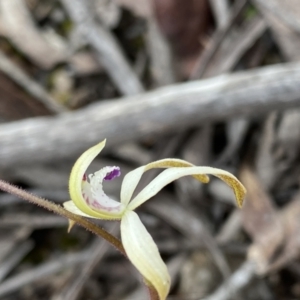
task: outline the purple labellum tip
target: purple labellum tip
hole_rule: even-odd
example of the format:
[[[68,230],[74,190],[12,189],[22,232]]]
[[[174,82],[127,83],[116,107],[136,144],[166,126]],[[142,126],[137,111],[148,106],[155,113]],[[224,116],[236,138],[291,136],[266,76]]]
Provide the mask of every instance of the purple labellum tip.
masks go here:
[[[108,172],[104,178],[104,180],[111,180],[115,178],[120,176],[121,174],[120,168],[118,167],[113,167],[112,171],[109,172],[109,174]]]

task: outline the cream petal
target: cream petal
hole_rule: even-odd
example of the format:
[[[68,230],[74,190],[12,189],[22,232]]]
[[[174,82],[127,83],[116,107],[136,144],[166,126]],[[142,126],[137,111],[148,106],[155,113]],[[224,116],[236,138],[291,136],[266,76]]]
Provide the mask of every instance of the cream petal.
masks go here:
[[[160,298],[160,300],[165,300],[168,294],[170,287],[170,277],[167,268],[160,255],[157,247],[151,236],[145,228],[137,214],[132,211],[127,211],[124,215],[121,221],[121,234],[122,242],[128,257],[133,264],[147,281],[151,283],[157,291]]]
[[[90,218],[97,218],[92,216],[91,216],[87,214],[86,214],[79,209],[74,203],[72,200],[68,201],[63,203],[64,208],[70,212],[72,212],[74,214]]]
[[[127,206],[137,185],[141,178],[144,172],[145,166],[142,166],[130,172],[125,175],[122,183],[120,195],[121,203]]]
[[[128,204],[136,187],[142,176],[144,172],[154,168],[162,168],[185,167],[190,167],[194,166],[194,165],[184,160],[167,158],[167,159],[158,160],[150,163],[146,165],[140,167],[126,174],[126,176],[124,177],[121,189],[121,193],[120,197],[121,201],[124,205]],[[209,180],[208,176],[204,174],[197,174],[193,176],[198,180],[202,182],[207,183]]]
[[[197,175],[208,174],[213,175],[219,178],[229,185],[233,190],[235,194],[237,205],[241,208],[246,191],[244,187],[241,183],[235,176],[228,172],[223,170],[210,167],[188,167],[186,168],[172,168],[164,171],[160,174],[147,185],[128,205],[127,210],[134,210],[143,203],[148,200],[155,195],[164,187],[171,182],[184,176],[193,175]]]

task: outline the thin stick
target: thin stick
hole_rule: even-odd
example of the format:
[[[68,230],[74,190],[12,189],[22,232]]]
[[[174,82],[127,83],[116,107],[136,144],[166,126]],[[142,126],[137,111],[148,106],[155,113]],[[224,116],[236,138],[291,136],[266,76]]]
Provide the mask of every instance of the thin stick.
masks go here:
[[[102,66],[106,69],[112,80],[121,93],[125,95],[129,95],[138,94],[144,91],[144,87],[127,60],[119,44],[113,35],[105,28],[95,21],[92,14],[89,9],[88,1],[80,0],[61,0],[61,2],[64,6],[85,40],[95,51],[98,59]]]
[[[221,27],[216,31],[211,39],[211,43],[204,51],[200,56],[194,68],[190,77],[191,80],[194,80],[198,78],[202,78],[207,68],[222,42],[229,32],[232,26],[243,10],[246,5],[248,1],[246,0],[241,0],[243,1],[238,1],[232,9],[232,13],[230,19],[225,26]]]
[[[40,102],[52,112],[60,113],[68,110],[57,102],[55,100],[44,88],[31,78],[16,65],[11,61],[9,59],[1,50],[0,52],[0,70],[13,80],[16,83],[32,96],[38,101]]]
[[[248,284],[251,280],[251,279],[255,277],[255,265],[253,261],[251,261],[247,260],[240,266],[238,270],[236,270],[228,280],[228,281],[223,284],[212,294],[206,298],[202,299],[203,300],[225,300],[232,299],[232,293],[233,293],[239,290]]]
[[[220,28],[224,27],[228,24],[230,17],[229,1],[227,0],[210,0],[210,5],[212,9],[216,23],[217,23],[219,29]]]

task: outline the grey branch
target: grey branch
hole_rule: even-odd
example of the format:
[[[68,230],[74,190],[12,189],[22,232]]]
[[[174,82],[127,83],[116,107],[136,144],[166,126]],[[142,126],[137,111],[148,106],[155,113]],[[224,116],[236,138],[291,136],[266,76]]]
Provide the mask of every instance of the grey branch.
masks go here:
[[[52,117],[43,117],[4,124],[0,126],[0,168],[9,167],[18,164],[29,164],[33,162],[43,162],[61,159],[68,157],[74,157],[90,146],[108,137],[108,146],[116,145],[125,141],[141,138],[149,134],[168,132],[191,126],[198,126],[204,123],[227,119],[234,116],[259,115],[277,109],[283,109],[300,105],[300,62],[290,64],[282,64],[239,73],[224,75],[208,79],[169,86],[136,96],[127,97],[126,101],[114,100],[96,103],[85,108],[74,112],[68,112]]]
[[[125,58],[122,50],[117,41],[109,31],[95,21],[91,16],[86,1],[82,0],[61,0],[61,1],[76,24],[80,32],[87,43],[93,47],[97,54],[100,62],[109,74],[119,90],[125,95],[130,95],[140,93],[143,91],[143,86]]]

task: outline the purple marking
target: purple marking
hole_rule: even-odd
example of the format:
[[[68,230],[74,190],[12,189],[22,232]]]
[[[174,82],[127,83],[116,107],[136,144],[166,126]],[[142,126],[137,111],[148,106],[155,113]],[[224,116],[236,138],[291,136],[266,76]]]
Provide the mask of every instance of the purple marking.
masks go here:
[[[121,174],[120,168],[118,167],[114,167],[114,168],[111,172],[107,173],[105,177],[104,176],[104,180],[111,180],[115,178],[120,176]]]

